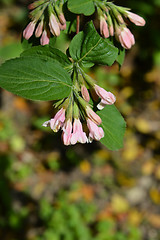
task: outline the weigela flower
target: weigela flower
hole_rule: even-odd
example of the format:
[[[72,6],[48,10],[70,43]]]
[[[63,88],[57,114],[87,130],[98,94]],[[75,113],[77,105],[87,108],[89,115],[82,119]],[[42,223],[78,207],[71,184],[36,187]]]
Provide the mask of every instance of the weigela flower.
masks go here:
[[[62,130],[63,130],[62,137],[62,138],[64,145],[68,145],[67,146],[71,144],[72,129],[72,124],[71,119],[68,119],[64,124]]]
[[[89,142],[92,142],[94,140],[98,141],[102,138],[104,137],[104,132],[102,128],[97,126],[94,122],[89,119],[87,119],[87,126],[89,130],[89,139],[88,137]]]
[[[82,124],[79,119],[74,118],[76,119],[74,119],[73,128],[73,132],[71,138],[71,144],[76,144],[77,142],[82,143],[87,143],[88,141],[88,139],[85,132],[83,132]]]
[[[35,21],[31,21],[27,26],[23,32],[23,37],[27,40],[32,36],[36,25],[36,22]]]
[[[82,85],[81,88],[81,93],[83,98],[88,102],[90,101],[90,98],[89,93],[86,87],[84,86],[86,85]]]
[[[107,23],[104,17],[102,15],[100,18],[100,31],[101,35],[105,38],[108,38],[110,34],[109,33],[109,28]]]
[[[44,30],[41,37],[40,41],[41,45],[45,45],[49,44],[49,36],[50,38],[49,32],[47,32],[44,28]]]
[[[135,43],[134,35],[131,32],[127,27],[119,27],[121,28],[117,29],[116,34],[117,34],[117,38],[118,38],[123,48],[124,47],[126,49],[130,49]]]
[[[145,20],[140,16],[136,14],[129,11],[126,11],[126,15],[130,20],[132,22],[136,25],[139,26],[144,26],[145,24]]]
[[[51,33],[55,36],[59,36],[60,34],[60,28],[56,19],[55,15],[52,13],[51,14],[51,15],[49,19],[49,25]]]
[[[100,117],[88,106],[86,108],[86,113],[89,119],[91,120],[98,125],[100,125],[102,121]]]
[[[46,127],[50,126],[51,129],[55,132],[56,132],[63,126],[65,119],[65,109],[63,108],[61,108],[56,114],[53,119],[50,119],[50,120],[43,123],[43,126]]]
[[[97,108],[100,110],[104,108],[106,104],[107,105],[111,105],[114,104],[114,103],[116,100],[115,96],[110,92],[109,92],[95,84],[94,87],[94,89],[97,95],[101,98],[101,102],[97,105]]]

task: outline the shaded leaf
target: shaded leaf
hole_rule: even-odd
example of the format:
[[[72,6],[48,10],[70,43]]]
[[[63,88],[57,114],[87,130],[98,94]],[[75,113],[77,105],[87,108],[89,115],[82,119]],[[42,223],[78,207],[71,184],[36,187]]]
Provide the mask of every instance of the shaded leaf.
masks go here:
[[[72,12],[78,14],[83,14],[87,16],[91,15],[93,14],[95,10],[95,6],[94,5],[93,0],[68,0],[68,9]]]
[[[126,125],[124,120],[123,118],[117,109],[114,105],[106,105],[104,109],[98,112],[98,114],[101,118],[102,120],[102,124],[101,124],[104,131],[104,138],[101,139],[101,143],[105,145],[108,149],[113,150],[117,150],[123,147],[123,139]]]
[[[67,72],[63,69],[59,63],[49,59],[45,60],[39,56],[40,57],[31,56],[33,57],[23,57],[15,59],[10,60],[3,64],[0,68],[0,87],[1,87],[13,93],[25,98],[33,100],[57,100],[66,97],[70,94],[72,82],[70,77]]]
[[[37,46],[30,48],[22,53],[21,56],[42,56],[46,59],[49,58],[53,59],[58,62],[62,64],[63,68],[64,67],[71,65],[71,63],[68,58],[64,53],[59,50],[55,48],[50,47],[49,45],[44,45],[46,46]]]

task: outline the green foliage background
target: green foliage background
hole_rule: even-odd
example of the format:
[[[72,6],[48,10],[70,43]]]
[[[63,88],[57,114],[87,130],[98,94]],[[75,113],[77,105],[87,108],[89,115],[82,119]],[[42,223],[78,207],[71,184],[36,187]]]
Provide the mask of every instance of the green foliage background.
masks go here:
[[[136,44],[131,50],[127,51],[126,59],[120,71],[117,64],[111,67],[95,67],[88,73],[97,80],[99,85],[111,90],[117,97],[116,107],[120,110],[127,123],[127,129],[123,149],[115,152],[109,151],[100,144],[96,142],[86,145],[79,145],[66,147],[61,144],[60,133],[56,134],[42,127],[42,123],[55,113],[50,102],[32,102],[13,95],[6,91],[1,90],[0,97],[0,237],[4,240],[114,240],[158,240],[160,236],[159,230],[160,226],[160,191],[159,187],[160,175],[160,140],[159,110],[160,82],[160,43],[159,22],[160,4],[159,0],[120,1],[116,0],[117,4],[132,8],[133,12],[138,13],[146,19],[146,26],[142,28],[129,25],[136,38]],[[0,63],[17,56],[23,51],[20,42],[22,30],[27,22],[27,7],[28,1],[22,0],[1,0],[0,5]],[[62,50],[66,49],[69,42],[65,34],[61,35],[55,46]]]

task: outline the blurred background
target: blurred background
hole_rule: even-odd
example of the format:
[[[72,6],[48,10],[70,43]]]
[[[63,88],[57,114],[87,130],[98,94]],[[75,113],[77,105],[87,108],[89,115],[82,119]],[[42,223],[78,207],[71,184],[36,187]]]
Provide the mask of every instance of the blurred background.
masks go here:
[[[77,144],[73,146],[65,147],[61,142],[61,133],[55,134],[49,129],[42,127],[42,123],[54,116],[53,107],[51,102],[34,102],[15,96],[4,90],[0,89],[0,239],[7,240],[160,240],[160,234],[160,113],[160,0],[123,0],[116,0],[117,4],[131,8],[134,12],[144,17],[146,21],[146,27],[137,27],[129,23],[129,27],[135,36],[136,44],[131,50],[127,51],[125,61],[120,71],[116,63],[111,67],[94,67],[90,73],[97,80],[99,85],[112,91],[117,97],[116,106],[124,117],[127,123],[127,128],[124,141],[124,148],[114,152],[108,150],[98,142],[86,145]],[[0,64],[6,60],[18,56],[22,52],[21,39],[21,34],[28,21],[27,0],[0,0]],[[67,47],[65,34],[62,34],[55,46],[63,50]]]

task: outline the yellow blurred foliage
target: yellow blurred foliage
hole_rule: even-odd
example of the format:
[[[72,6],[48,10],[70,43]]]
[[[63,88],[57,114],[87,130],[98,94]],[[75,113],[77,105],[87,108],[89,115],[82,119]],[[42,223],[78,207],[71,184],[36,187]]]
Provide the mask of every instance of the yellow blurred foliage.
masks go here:
[[[139,146],[136,138],[136,136],[135,138],[132,134],[132,136],[130,136],[126,139],[125,144],[125,148],[122,154],[123,159],[129,161],[134,161],[138,156],[139,158],[139,153],[140,155],[142,148],[141,150],[140,144]]]
[[[159,181],[160,179],[160,165],[158,165],[155,170],[155,176]]]
[[[127,212],[129,208],[129,204],[127,200],[123,197],[117,194],[116,194],[112,196],[111,202],[111,206],[114,213],[123,213]]]
[[[14,105],[18,110],[22,111],[26,112],[24,111],[29,111],[29,108],[27,104],[26,100],[20,97],[15,97],[14,100],[13,105],[14,103]]]
[[[149,160],[142,165],[142,173],[145,175],[151,175],[152,174],[154,170],[155,164],[152,158],[151,160]]]
[[[137,226],[140,224],[143,218],[142,212],[141,214],[138,210],[134,209],[131,209],[128,214],[128,220],[130,224]]]
[[[137,129],[138,130],[143,133],[145,133],[145,134],[150,132],[151,130],[149,122],[145,119],[141,118],[137,118],[135,122],[135,125]]]
[[[106,160],[108,160],[110,156],[110,153],[105,149],[101,149],[97,151],[96,152],[94,155],[95,157],[105,161]]]
[[[135,185],[136,181],[135,179],[124,175],[124,174],[119,172],[117,175],[117,180],[120,185],[124,186],[131,187]]]
[[[76,201],[80,199],[83,199],[87,201],[88,202],[92,201],[92,200],[94,197],[94,190],[93,186],[92,186],[88,184],[80,184],[80,186],[76,189],[70,192],[69,195],[69,199],[72,201]]]
[[[150,196],[152,200],[155,204],[160,204],[160,191],[158,189],[154,188],[153,187],[150,191]]]
[[[156,228],[160,229],[160,215],[156,214],[149,214],[147,217],[147,218],[151,225],[152,225]]]
[[[82,173],[86,174],[90,173],[91,169],[91,165],[90,164],[87,160],[83,160],[80,164],[80,169]]]
[[[120,93],[125,99],[130,98],[128,97],[132,96],[133,92],[133,88],[128,86],[124,88],[123,89]]]

